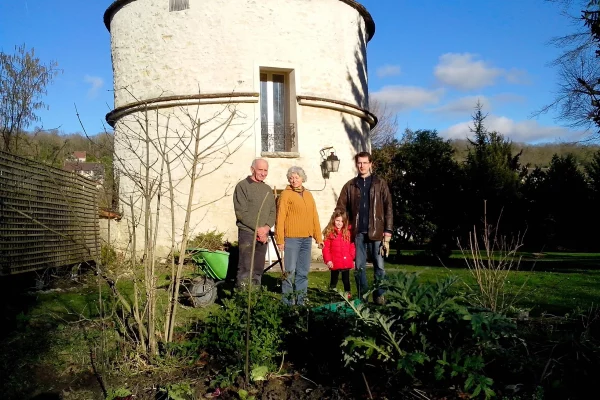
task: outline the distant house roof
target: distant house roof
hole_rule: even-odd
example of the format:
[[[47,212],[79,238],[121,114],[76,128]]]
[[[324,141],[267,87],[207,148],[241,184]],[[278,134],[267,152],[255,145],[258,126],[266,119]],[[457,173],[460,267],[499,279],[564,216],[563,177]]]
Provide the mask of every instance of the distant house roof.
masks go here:
[[[73,153],[73,157],[77,159],[86,159],[86,151],[74,151]]]
[[[104,176],[104,167],[101,163],[83,162],[76,162],[66,161],[64,164],[63,169],[67,171],[74,172],[94,172],[95,175]]]

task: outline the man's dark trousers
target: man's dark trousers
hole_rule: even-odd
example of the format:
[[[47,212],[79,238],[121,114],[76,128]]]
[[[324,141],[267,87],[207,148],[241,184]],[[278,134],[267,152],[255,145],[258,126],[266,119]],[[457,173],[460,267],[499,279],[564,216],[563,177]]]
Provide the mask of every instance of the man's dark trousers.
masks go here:
[[[237,287],[248,283],[248,279],[250,275],[253,246],[256,246],[252,278],[252,284],[257,285],[261,285],[261,280],[265,265],[265,258],[269,242],[265,243],[264,244],[256,240],[254,233],[245,230],[239,229],[238,235],[239,259],[237,277]]]

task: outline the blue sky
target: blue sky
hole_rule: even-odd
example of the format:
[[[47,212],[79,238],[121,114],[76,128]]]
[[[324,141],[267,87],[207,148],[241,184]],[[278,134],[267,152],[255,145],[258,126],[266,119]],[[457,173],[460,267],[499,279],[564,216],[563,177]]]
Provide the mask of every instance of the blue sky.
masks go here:
[[[468,127],[475,103],[479,98],[488,114],[487,125],[516,141],[543,142],[584,139],[585,134],[562,127],[552,113],[532,120],[531,114],[552,101],[557,81],[557,70],[547,65],[561,52],[548,44],[550,38],[575,31],[578,27],[561,14],[561,7],[542,0],[361,0],[375,19],[376,32],[368,47],[370,95],[384,103],[398,114],[400,129],[436,129],[446,138],[464,138],[468,133]],[[76,105],[86,129],[90,135],[104,130],[104,116],[113,106],[110,38],[102,20],[103,13],[113,0],[22,0],[16,1],[0,0],[0,49],[11,53],[16,45],[26,43],[44,61],[55,60],[64,72],[56,78],[45,99],[51,110],[39,112],[44,129],[58,128],[63,134],[81,131],[75,110]]]

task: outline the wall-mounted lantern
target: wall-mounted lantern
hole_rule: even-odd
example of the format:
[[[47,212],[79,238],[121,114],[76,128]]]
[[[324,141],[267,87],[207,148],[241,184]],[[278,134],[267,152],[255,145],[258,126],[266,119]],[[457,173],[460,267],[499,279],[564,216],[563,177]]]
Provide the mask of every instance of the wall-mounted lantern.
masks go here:
[[[340,160],[335,153],[335,150],[333,146],[329,146],[321,149],[320,151],[322,159],[321,166],[323,176],[325,179],[329,178],[329,174],[332,172],[338,172],[339,168]],[[326,154],[329,152],[329,155]]]

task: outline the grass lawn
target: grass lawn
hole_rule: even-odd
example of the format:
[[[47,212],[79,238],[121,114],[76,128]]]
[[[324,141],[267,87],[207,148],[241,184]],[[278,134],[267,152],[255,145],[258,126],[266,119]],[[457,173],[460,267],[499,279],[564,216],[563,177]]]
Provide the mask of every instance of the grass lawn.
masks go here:
[[[600,302],[600,253],[544,253],[542,257],[535,259],[535,265],[520,266],[522,271],[511,272],[507,287],[509,294],[521,290],[519,306],[530,309],[532,315],[539,315],[545,312],[562,315],[578,307],[587,308]],[[98,287],[92,284],[75,291],[42,293],[38,295],[37,305],[31,309],[30,317],[54,315],[60,319],[73,320],[83,316],[89,318],[98,315]],[[460,279],[455,286],[457,290],[467,292],[475,282],[461,257],[460,252],[455,251],[444,266],[440,266],[438,261],[430,257],[424,257],[418,252],[408,252],[403,254],[401,263],[386,263],[386,271],[389,275],[401,271],[418,273],[423,281],[432,281],[449,276],[455,276]],[[340,296],[328,290],[330,273],[326,272],[311,272],[309,278],[309,300],[316,305],[340,301]],[[203,318],[217,305],[205,308],[195,308],[183,305],[178,310],[179,324],[184,325],[188,322]],[[280,275],[276,267],[263,277],[263,284],[269,290],[276,293],[281,293]],[[133,288],[131,282],[121,280],[119,287],[124,296],[133,304]],[[166,290],[159,290],[159,310],[166,305]],[[166,289],[168,282],[162,275],[158,282],[160,288]],[[531,253],[519,253],[526,260],[532,260],[536,257]],[[220,296],[224,296],[223,290],[231,290],[232,285],[226,284],[220,287]],[[352,293],[357,293],[353,272],[351,272]],[[367,274],[370,283],[373,279],[373,269],[368,267]],[[108,288],[104,286],[103,297],[107,299],[111,298]],[[581,262],[594,266],[589,269],[583,269]],[[103,306],[108,309],[115,304],[110,301]],[[341,278],[337,290],[343,290]]]
[[[590,262],[598,263],[600,259],[600,254],[567,254],[564,258],[559,258],[557,253],[547,254],[549,259],[538,263],[561,262],[561,268],[554,271],[550,268],[545,268],[541,271],[523,271],[511,272],[507,284],[508,293],[517,293],[520,289],[519,306],[530,310],[531,315],[539,315],[543,313],[562,315],[569,312],[578,307],[585,309],[597,304],[600,300],[600,269],[585,270],[568,268],[569,260],[587,258]],[[451,268],[436,266],[397,264],[387,263],[385,271],[389,274],[401,272],[415,272],[425,281],[432,281],[449,276],[455,276],[460,279],[455,288],[468,294],[469,286],[473,286],[475,282],[469,270],[464,268]],[[339,296],[328,291],[330,272],[311,272],[309,278],[309,299],[316,304],[339,301]],[[262,281],[273,291],[279,291],[278,273],[268,273]],[[373,270],[369,268],[366,273],[370,283],[373,279]],[[352,271],[351,273],[352,292],[357,293]],[[338,289],[342,291],[342,283],[338,282]]]

